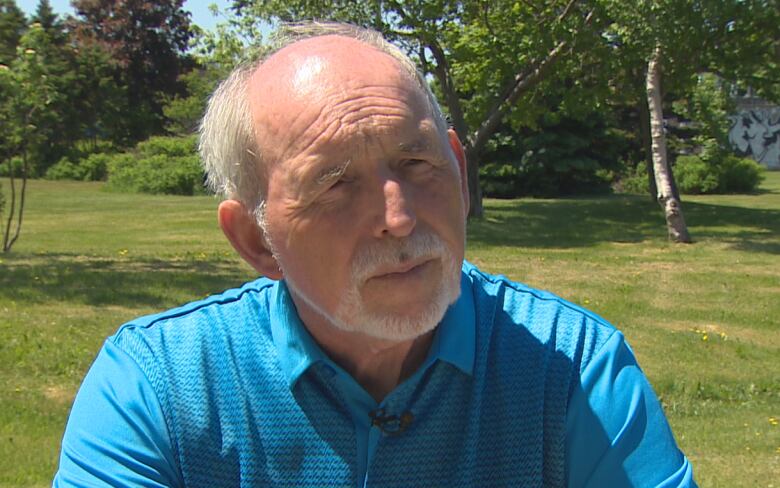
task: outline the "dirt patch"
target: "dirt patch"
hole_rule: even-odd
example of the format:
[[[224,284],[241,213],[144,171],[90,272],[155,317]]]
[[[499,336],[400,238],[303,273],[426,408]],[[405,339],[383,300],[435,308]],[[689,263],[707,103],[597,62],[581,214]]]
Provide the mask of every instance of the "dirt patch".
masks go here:
[[[663,329],[679,332],[688,332],[702,335],[706,333],[710,337],[725,340],[736,340],[744,343],[780,348],[780,341],[774,339],[773,335],[764,332],[742,327],[708,322],[680,321],[668,321],[660,320],[649,325]]]
[[[44,395],[48,400],[63,404],[70,404],[73,402],[75,395],[75,391],[71,388],[67,388],[60,385],[52,385],[45,387],[43,391]]]

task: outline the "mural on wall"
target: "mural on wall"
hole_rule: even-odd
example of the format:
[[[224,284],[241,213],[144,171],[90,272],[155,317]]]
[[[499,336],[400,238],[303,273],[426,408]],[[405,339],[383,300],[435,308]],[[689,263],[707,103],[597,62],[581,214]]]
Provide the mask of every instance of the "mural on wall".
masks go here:
[[[769,168],[780,169],[780,108],[757,108],[741,111],[737,115],[730,117],[732,123],[729,133],[729,141],[736,152],[743,156],[750,157]]]

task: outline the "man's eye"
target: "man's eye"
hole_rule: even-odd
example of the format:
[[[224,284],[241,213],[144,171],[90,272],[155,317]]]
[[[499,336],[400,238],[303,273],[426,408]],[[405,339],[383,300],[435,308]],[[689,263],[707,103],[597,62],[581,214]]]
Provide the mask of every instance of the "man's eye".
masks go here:
[[[343,188],[346,185],[352,182],[354,179],[345,175],[341,175],[340,177],[334,179],[330,184],[328,188],[328,191],[339,189]]]

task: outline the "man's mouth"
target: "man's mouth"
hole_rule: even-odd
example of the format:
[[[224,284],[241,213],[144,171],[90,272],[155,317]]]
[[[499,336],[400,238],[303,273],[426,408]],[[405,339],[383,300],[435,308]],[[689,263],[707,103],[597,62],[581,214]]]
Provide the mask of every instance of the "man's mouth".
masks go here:
[[[381,267],[370,275],[369,280],[374,279],[389,279],[407,277],[423,272],[426,268],[436,260],[430,256],[407,261],[391,266],[385,266]]]

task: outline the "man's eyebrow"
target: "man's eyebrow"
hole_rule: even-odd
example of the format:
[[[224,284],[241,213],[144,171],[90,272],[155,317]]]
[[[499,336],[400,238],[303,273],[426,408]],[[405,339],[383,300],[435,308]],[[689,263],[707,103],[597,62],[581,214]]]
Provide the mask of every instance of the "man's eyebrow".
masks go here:
[[[319,171],[316,175],[314,182],[318,185],[325,184],[339,178],[344,174],[352,160],[348,160],[343,163],[339,165],[334,166],[330,166]]]
[[[427,151],[430,147],[429,139],[425,137],[421,137],[410,142],[402,142],[398,144],[398,148],[401,152],[410,153],[417,153]]]

